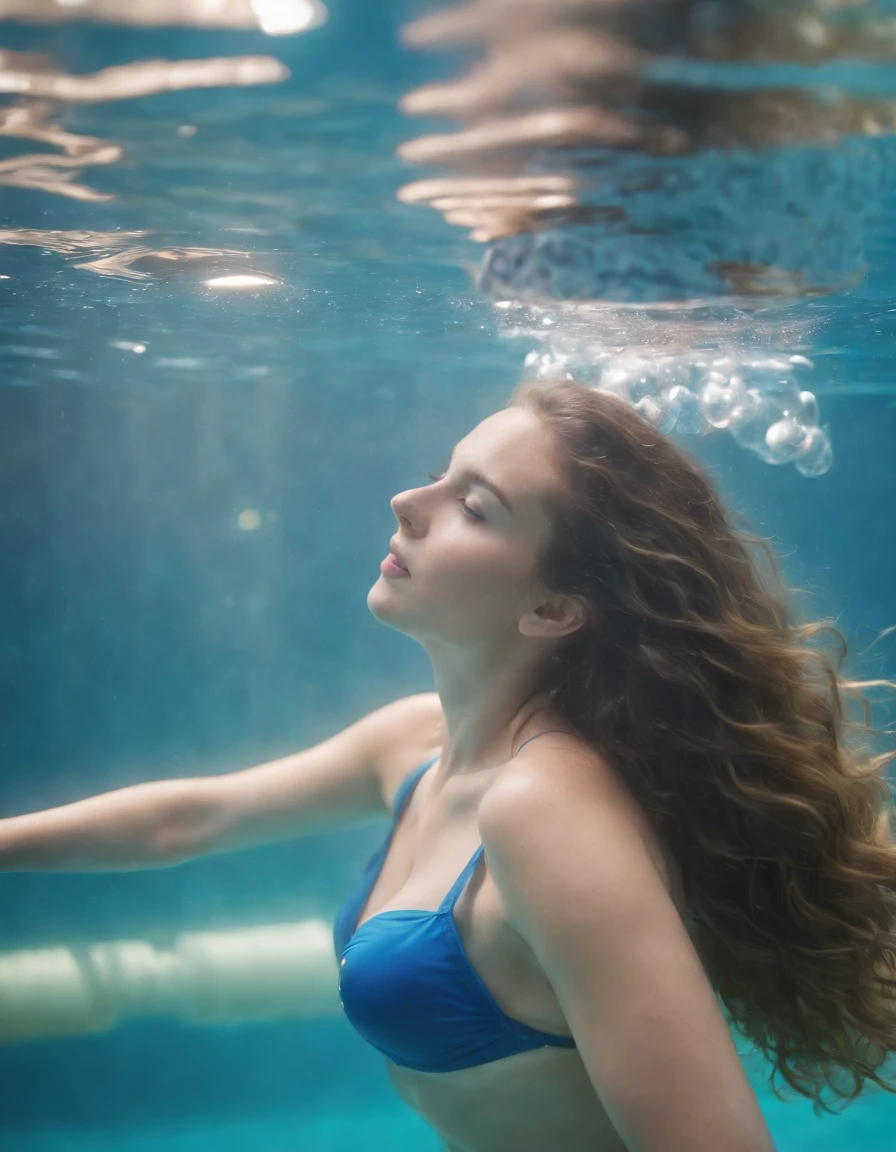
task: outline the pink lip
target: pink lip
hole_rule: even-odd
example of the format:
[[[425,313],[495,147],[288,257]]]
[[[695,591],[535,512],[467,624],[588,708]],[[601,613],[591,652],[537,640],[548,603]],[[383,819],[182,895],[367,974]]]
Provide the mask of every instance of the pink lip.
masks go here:
[[[409,572],[404,568],[398,564],[393,555],[389,554],[381,563],[381,570],[383,573],[395,576],[409,576]]]
[[[393,557],[397,565],[407,571],[407,567],[404,563],[402,556],[393,537],[390,541],[390,546],[389,551]]]

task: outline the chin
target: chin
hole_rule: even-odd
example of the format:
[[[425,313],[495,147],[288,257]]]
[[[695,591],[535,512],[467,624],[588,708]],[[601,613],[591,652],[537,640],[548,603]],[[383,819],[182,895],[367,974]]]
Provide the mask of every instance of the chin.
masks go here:
[[[401,613],[397,609],[396,599],[388,594],[388,587],[384,581],[377,581],[367,593],[367,607],[371,614],[381,623],[408,636],[414,635],[407,628],[408,620],[401,618]]]
[[[374,616],[387,622],[388,610],[388,605],[391,598],[388,595],[388,586],[382,575],[371,587],[367,595],[367,607]]]

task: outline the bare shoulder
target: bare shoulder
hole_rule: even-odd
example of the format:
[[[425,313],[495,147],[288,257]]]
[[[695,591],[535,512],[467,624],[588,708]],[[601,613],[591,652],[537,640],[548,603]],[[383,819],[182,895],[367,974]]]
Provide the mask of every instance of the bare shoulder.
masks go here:
[[[548,746],[547,737],[536,755],[502,774],[480,804],[479,826],[489,872],[500,897],[503,915],[528,945],[551,986],[595,1091],[626,1147],[671,1152],[761,1152],[772,1152],[773,1144],[707,973],[667,890],[623,781],[588,748]]]
[[[616,768],[601,753],[576,736],[560,732],[533,743],[513,761],[512,771],[503,773],[482,804],[479,815],[481,836],[488,855],[488,838],[501,835],[505,827],[521,827],[526,820],[537,821],[545,837],[555,834],[560,847],[566,835],[577,833],[587,838],[598,836],[605,845],[613,844],[617,850],[647,857],[682,917],[686,903],[680,867],[669,847],[661,841],[648,816]]]
[[[439,696],[435,691],[401,697],[383,709],[383,730],[377,764],[381,790],[387,807],[391,810],[394,797],[402,781],[413,768],[436,754],[444,742],[444,717]]]

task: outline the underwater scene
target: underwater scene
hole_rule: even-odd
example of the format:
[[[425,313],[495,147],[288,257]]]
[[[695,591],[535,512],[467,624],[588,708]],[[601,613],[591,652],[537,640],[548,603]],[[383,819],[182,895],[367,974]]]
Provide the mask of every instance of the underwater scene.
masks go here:
[[[848,640],[847,671],[868,682],[896,676],[896,416],[896,4],[886,0],[11,0],[0,3],[0,818],[39,811],[143,782],[230,773],[310,748],[386,702],[434,688],[426,652],[374,618],[365,602],[396,529],[393,494],[420,486],[475,424],[504,406],[520,381],[577,381],[621,399],[705,467],[730,508],[771,545],[805,619],[831,620]],[[0,1152],[441,1152],[438,1135],[395,1094],[382,1060],[340,1011],[332,922],[390,827],[385,817],[158,869],[0,872]],[[849,1107],[825,1112],[795,1093],[773,1094],[766,1060],[737,1042],[779,1152],[893,1152],[896,1097],[869,1086]],[[896,720],[892,696],[873,694],[879,729]]]

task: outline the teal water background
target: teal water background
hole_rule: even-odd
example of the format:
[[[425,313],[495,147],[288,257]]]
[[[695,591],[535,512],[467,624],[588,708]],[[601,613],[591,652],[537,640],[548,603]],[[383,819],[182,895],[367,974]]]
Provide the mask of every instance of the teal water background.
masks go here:
[[[315,743],[381,702],[431,687],[423,652],[370,617],[364,600],[394,528],[389,496],[419,482],[473,424],[506,401],[526,353],[472,279],[483,249],[430,210],[397,202],[396,189],[420,174],[393,151],[415,131],[396,108],[402,94],[447,65],[399,46],[395,30],[413,6],[337,2],[324,28],[280,39],[255,32],[0,22],[0,47],[15,53],[42,53],[77,75],[132,61],[262,54],[286,63],[291,76],[273,85],[177,91],[122,101],[25,103],[32,115],[81,140],[106,141],[122,150],[112,163],[86,163],[69,179],[102,199],[45,186],[0,185],[0,662],[1,812],[13,815],[143,780],[236,770]],[[198,1029],[136,1020],[105,1036],[31,1042],[0,1050],[0,1147],[6,1152],[292,1149],[436,1152],[436,1141],[393,1095],[379,1061],[341,1018],[310,1022]],[[815,362],[810,375],[835,447],[834,468],[814,481],[765,464],[721,434],[685,444],[710,466],[724,493],[775,544],[790,577],[811,593],[814,615],[834,615],[857,653],[896,620],[896,397],[889,348],[896,308],[891,141],[886,137],[828,146],[853,200],[843,199],[862,276],[831,295],[768,302],[768,313]],[[183,931],[333,916],[385,828],[376,824],[153,872],[97,875],[8,874],[0,877],[0,951],[134,936],[164,941]],[[758,1088],[781,1152],[885,1152],[893,1147],[896,1099],[873,1095],[837,1118],[814,1118],[806,1101],[782,1106]],[[32,136],[0,135],[0,158],[59,149]],[[212,289],[207,280],[250,273],[273,282],[249,294]],[[896,674],[894,646],[882,641],[863,667],[870,675]],[[767,220],[771,247],[800,223]],[[865,83],[891,83],[882,70]]]

